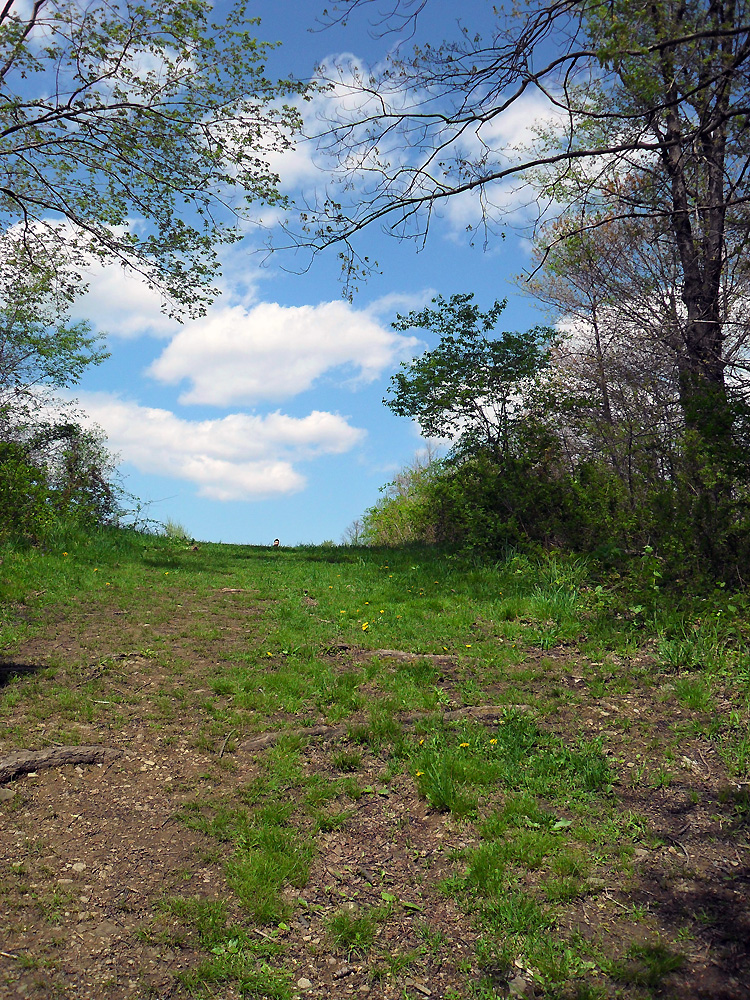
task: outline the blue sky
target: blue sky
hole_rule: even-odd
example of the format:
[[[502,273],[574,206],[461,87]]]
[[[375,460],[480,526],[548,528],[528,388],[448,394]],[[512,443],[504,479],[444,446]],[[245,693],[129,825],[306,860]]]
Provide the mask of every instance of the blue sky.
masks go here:
[[[513,228],[486,248],[471,246],[464,227],[476,217],[477,205],[465,200],[438,220],[423,251],[373,232],[363,234],[358,249],[379,261],[379,268],[350,303],[343,299],[336,249],[320,254],[305,273],[296,273],[304,262],[283,251],[266,260],[255,232],[225,253],[221,295],[203,318],[179,325],[161,314],[158,300],[138,281],[113,268],[92,275],[91,287],[75,310],[105,335],[111,358],[86,374],[76,393],[82,407],[106,432],[111,449],[119,455],[125,488],[140,499],[145,515],[157,521],[176,520],[196,539],[257,544],[340,541],[348,525],[379,498],[379,488],[424,445],[411,421],[392,415],[381,402],[397,365],[426,349],[430,341],[391,330],[396,314],[420,307],[437,293],[473,292],[482,307],[508,296],[504,327],[522,330],[544,319],[510,280],[528,264],[529,246]],[[307,78],[319,61],[346,54],[375,65],[398,38],[371,38],[364,16],[343,29],[310,31],[323,4],[298,0],[262,0],[251,7],[262,20],[257,37],[282,43],[269,66],[272,73]],[[284,190],[293,195],[301,188],[309,195],[321,182],[310,147],[302,145],[278,161]],[[435,0],[424,33],[436,41],[455,30],[455,5]],[[492,6],[482,0],[461,5],[472,19],[482,19]]]

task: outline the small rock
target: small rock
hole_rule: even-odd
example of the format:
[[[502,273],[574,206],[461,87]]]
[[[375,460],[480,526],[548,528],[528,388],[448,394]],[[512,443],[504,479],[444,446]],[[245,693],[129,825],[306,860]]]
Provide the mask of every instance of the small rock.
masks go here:
[[[87,867],[84,862],[78,862],[71,865],[72,870],[78,872],[83,872]]]
[[[312,988],[313,984],[308,978],[302,977],[297,982],[297,987],[302,990],[308,990]]]
[[[7,801],[13,798],[15,794],[14,790],[8,788],[0,787],[0,801]]]

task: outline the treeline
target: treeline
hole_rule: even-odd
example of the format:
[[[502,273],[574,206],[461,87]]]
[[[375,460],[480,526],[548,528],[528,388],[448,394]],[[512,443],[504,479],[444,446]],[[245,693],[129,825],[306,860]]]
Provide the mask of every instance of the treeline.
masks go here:
[[[574,302],[571,274],[581,279],[581,240],[572,266],[565,273],[560,255],[535,283],[535,292],[565,310],[566,324],[519,333],[497,331],[504,302],[482,312],[469,294],[433,299],[432,307],[397,318],[396,328],[427,330],[439,339],[433,349],[403,366],[392,380],[386,403],[395,413],[417,420],[425,437],[451,442],[446,459],[419,458],[384,489],[382,498],[363,516],[359,539],[372,544],[445,543],[494,554],[510,546],[557,547],[594,554],[608,562],[655,550],[670,572],[681,577],[710,576],[740,582],[750,554],[750,516],[748,478],[750,412],[729,379],[730,421],[711,438],[692,427],[682,399],[677,353],[665,346],[663,328],[654,326],[654,304],[641,323],[632,300],[593,280],[593,267],[605,268],[604,256],[592,254],[586,295]],[[592,309],[592,291],[600,295]]]

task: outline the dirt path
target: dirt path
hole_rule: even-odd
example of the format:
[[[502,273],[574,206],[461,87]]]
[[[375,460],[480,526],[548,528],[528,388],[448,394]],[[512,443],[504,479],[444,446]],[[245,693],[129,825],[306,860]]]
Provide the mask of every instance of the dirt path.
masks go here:
[[[232,847],[190,828],[180,819],[183,808],[197,802],[232,801],[257,772],[258,755],[243,747],[253,739],[251,729],[204,736],[212,711],[205,696],[224,659],[262,626],[262,610],[248,593],[217,592],[184,597],[158,624],[145,621],[145,611],[95,605],[47,622],[46,635],[26,643],[3,673],[29,673],[23,684],[52,683],[37,673],[52,665],[55,693],[22,696],[5,711],[0,758],[18,747],[21,732],[31,750],[66,741],[111,746],[123,752],[113,763],[41,770],[4,785],[0,806],[0,998],[71,996],[82,1000],[182,996],[181,976],[207,957],[194,923],[164,906],[165,898],[227,901],[229,916],[243,921],[225,872]],[[616,789],[624,811],[651,824],[652,835],[636,850],[627,884],[593,878],[590,893],[566,907],[558,927],[620,951],[648,931],[682,941],[686,962],[661,995],[690,1000],[746,1000],[750,993],[750,864],[746,816],[738,820],[737,797],[710,742],[674,732],[674,708],[635,688],[625,696],[594,697],[569,653],[544,654],[555,683],[575,689],[577,704],[564,703],[544,723],[563,733],[572,722],[603,738],[620,780]],[[358,799],[345,826],[318,835],[318,849],[306,887],[289,893],[295,901],[293,920],[279,928],[255,928],[259,943],[270,937],[282,943],[294,993],[317,998],[355,995],[387,998],[467,996],[467,984],[478,980],[473,922],[438,884],[457,870],[455,856],[473,842],[472,828],[425,808],[408,773],[383,781],[384,759],[365,749],[357,778],[369,790]],[[391,915],[376,931],[376,958],[349,957],[328,940],[323,924],[337,908],[387,904]],[[669,749],[674,777],[660,789],[628,784],[629,771]],[[304,751],[304,765],[310,775],[331,773],[331,750],[313,741]],[[522,968],[514,970],[516,995],[534,996]],[[211,995],[228,999],[241,995],[240,986],[222,984]],[[506,996],[513,985],[505,973],[497,981],[497,996]],[[529,698],[539,693],[540,681],[526,681]],[[633,722],[628,732],[612,722],[625,716]],[[335,658],[341,671],[348,667],[346,651]],[[451,694],[450,667],[445,667],[445,689]]]

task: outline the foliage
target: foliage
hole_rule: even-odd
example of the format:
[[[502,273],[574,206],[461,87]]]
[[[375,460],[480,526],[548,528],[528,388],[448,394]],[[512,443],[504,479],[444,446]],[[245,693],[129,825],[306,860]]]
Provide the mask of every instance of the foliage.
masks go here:
[[[46,396],[43,390],[66,388],[77,383],[86,368],[100,363],[109,356],[100,344],[100,338],[91,332],[90,325],[84,322],[69,323],[57,310],[45,276],[32,273],[16,273],[14,289],[7,289],[0,310],[0,423],[15,422],[39,409]]]
[[[16,442],[0,442],[0,538],[28,534],[34,536],[42,535],[50,524],[51,514],[46,503],[48,496],[46,473],[29,460],[26,449]]]
[[[270,46],[255,39],[243,2],[234,5],[219,24],[211,19],[213,5],[205,0],[157,0],[149,4],[92,2],[84,5],[66,0],[45,0],[32,4],[12,0],[0,11],[0,61],[3,83],[0,105],[0,155],[4,177],[0,200],[0,225],[4,234],[0,255],[0,285],[7,287],[32,265],[55,281],[60,298],[72,299],[84,286],[81,272],[94,260],[120,263],[140,274],[176,308],[199,308],[211,296],[210,283],[217,269],[216,243],[240,238],[232,220],[251,200],[278,201],[277,176],[267,161],[271,153],[285,147],[298,118],[279,98],[302,87],[291,82],[266,79],[263,62]],[[191,221],[185,220],[185,206],[191,208]]]
[[[556,220],[540,233],[540,255],[554,271],[562,263],[566,283],[587,297],[586,282],[598,267],[600,285],[586,322],[617,321],[618,350],[610,353],[608,374],[603,351],[591,351],[585,373],[571,388],[593,387],[598,411],[588,422],[580,405],[568,435],[578,452],[598,443],[615,453],[603,457],[625,479],[634,471],[634,507],[641,506],[640,494],[668,481],[681,531],[692,520],[695,533],[690,552],[716,575],[741,572],[736,543],[748,519],[742,476],[736,473],[739,438],[734,392],[744,387],[750,145],[746,126],[750,32],[745,7],[698,0],[652,4],[582,2],[573,6],[540,0],[519,11],[511,3],[475,12],[447,38],[436,43],[422,38],[420,13],[430,1],[397,0],[382,17],[382,28],[410,26],[416,38],[411,53],[398,46],[378,71],[367,74],[347,63],[324,68],[323,79],[358,95],[344,110],[333,105],[323,133],[333,179],[315,214],[307,211],[299,242],[314,249],[335,244],[342,246],[347,279],[370,264],[355,253],[358,232],[386,220],[389,233],[423,242],[446,200],[473,198],[478,228],[487,240],[518,207],[521,187],[536,224]],[[373,0],[340,0],[330,17],[347,21]],[[416,408],[402,384],[403,413],[430,412],[426,392]],[[508,142],[525,115],[530,123],[524,140]],[[611,366],[620,363],[622,377],[612,385]],[[600,349],[609,333],[602,327],[595,345]],[[493,428],[501,436],[504,417],[499,413]],[[678,452],[678,469],[665,469]],[[425,366],[413,374],[431,378]]]
[[[101,433],[69,423],[38,423],[28,427],[14,429],[15,440],[0,441],[0,537],[43,539],[66,523],[79,529],[87,529],[116,522],[120,513],[120,493],[115,480],[114,461],[105,449]]]
[[[106,451],[101,432],[83,428],[71,406],[56,399],[54,391],[73,387],[89,365],[99,364],[108,356],[86,322],[68,323],[54,282],[44,269],[33,265],[19,272],[12,287],[0,289],[0,445],[2,452],[0,479],[0,535],[45,537],[60,518],[85,526],[108,523],[116,518],[119,508],[113,461]]]
[[[382,488],[383,497],[372,507],[365,512],[358,526],[356,542],[360,544],[377,545],[401,545],[416,542],[433,542],[437,540],[434,521],[434,512],[430,509],[428,485],[440,472],[442,465],[436,458],[433,452],[428,451],[424,456],[418,454],[410,465],[401,470],[392,482]]]
[[[546,328],[494,338],[488,336],[503,308],[500,302],[483,314],[467,294],[435,299],[432,307],[397,319],[399,329],[426,328],[440,336],[437,347],[409,363],[393,377],[388,406],[401,415],[418,419],[422,432],[454,440],[448,459],[417,461],[383,489],[384,497],[365,513],[358,539],[368,544],[445,543],[496,554],[508,546],[560,546],[581,552],[638,552],[650,544],[682,575],[713,573],[726,578],[737,574],[750,551],[750,512],[747,489],[746,405],[740,400],[732,401],[735,445],[726,449],[718,461],[703,436],[680,420],[678,378],[643,338],[636,358],[628,326],[607,327],[595,296],[604,293],[595,275],[593,249],[581,239],[575,252],[572,246],[550,257],[557,276],[544,284],[547,296],[563,301],[566,280],[586,284],[588,297],[584,305],[575,289],[564,300],[578,303],[581,322],[588,322],[592,329],[572,332],[567,341]],[[574,270],[585,245],[590,252],[589,271]]]
[[[529,417],[525,403],[535,379],[548,363],[554,332],[548,328],[537,327],[523,335],[509,332],[493,333],[506,304],[498,301],[484,313],[473,302],[473,294],[455,294],[447,302],[441,295],[432,300],[434,307],[400,316],[393,325],[397,330],[426,329],[440,337],[438,345],[420,357],[402,365],[402,371],[393,376],[387,404],[396,414],[416,418],[425,437],[441,437],[453,440],[455,453],[474,453],[478,450],[490,452],[497,458],[517,449],[518,429]]]

